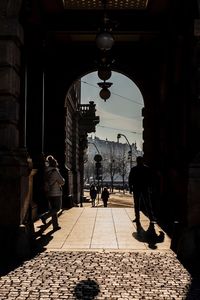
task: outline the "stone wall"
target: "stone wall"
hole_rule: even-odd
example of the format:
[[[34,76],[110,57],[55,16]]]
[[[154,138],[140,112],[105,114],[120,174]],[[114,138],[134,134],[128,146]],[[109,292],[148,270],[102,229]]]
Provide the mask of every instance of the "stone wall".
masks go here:
[[[0,223],[1,251],[5,256],[27,256],[30,249],[30,241],[28,221],[29,202],[31,196],[29,175],[31,171],[31,165],[25,148],[20,143],[20,125],[23,120],[20,120],[20,106],[23,106],[23,101],[20,90],[22,69],[21,71],[21,49],[23,45],[23,29],[18,20],[18,16],[21,6],[21,1],[10,1],[2,0],[0,4]]]

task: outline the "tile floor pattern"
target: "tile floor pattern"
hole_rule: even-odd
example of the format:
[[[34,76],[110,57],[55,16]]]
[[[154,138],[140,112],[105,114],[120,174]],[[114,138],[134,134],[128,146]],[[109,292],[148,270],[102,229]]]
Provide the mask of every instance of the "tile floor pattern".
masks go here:
[[[137,234],[136,224],[131,221],[134,219],[134,212],[133,208],[87,208],[73,208],[69,210],[63,211],[59,218],[60,230],[52,234],[53,238],[49,240],[46,246],[47,250],[59,250],[78,249],[82,250],[93,249],[109,249],[132,250],[141,250],[148,251],[149,249],[148,241],[141,240]],[[164,241],[156,244],[157,250],[170,250],[170,239],[165,233]],[[141,213],[141,231],[146,232],[149,226],[149,220],[145,215]],[[161,229],[156,223],[155,226],[155,233],[159,236]],[[51,235],[52,227],[51,225],[45,230],[45,234]],[[41,221],[37,221],[35,225],[36,230],[41,227]],[[45,237],[45,235],[41,237]]]
[[[0,300],[48,300],[69,299],[90,300],[95,299],[100,300],[105,299],[110,300],[114,299],[119,300],[138,300],[143,299],[148,300],[152,299],[157,300],[199,299],[190,293],[190,276],[178,261],[172,252],[135,252],[103,251],[51,251],[42,253],[0,278]]]
[[[189,274],[177,259],[175,254],[170,249],[170,238],[165,234],[164,238],[156,242],[152,250],[148,237],[149,220],[142,213],[140,232],[133,221],[134,213],[133,208],[95,208],[83,207],[66,210],[59,216],[60,230],[53,232],[51,223],[44,227],[39,219],[35,224],[35,230],[38,234],[38,241],[42,252],[14,269],[4,273],[0,273],[0,300],[63,300],[67,299],[92,300],[123,300],[165,300],[200,300],[200,292],[197,281],[192,280]],[[155,223],[155,235],[159,235],[161,228]]]

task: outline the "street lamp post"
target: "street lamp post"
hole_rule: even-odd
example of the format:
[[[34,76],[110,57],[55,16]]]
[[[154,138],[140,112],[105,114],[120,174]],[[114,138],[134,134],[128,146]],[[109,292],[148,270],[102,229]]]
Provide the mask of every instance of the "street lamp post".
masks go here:
[[[94,146],[96,149],[98,153],[98,155],[97,153],[94,157],[95,162],[96,160],[96,169],[97,181],[98,191],[97,195],[98,199],[98,204],[99,202],[99,187],[100,189],[99,182],[100,172],[99,172],[101,167],[101,163],[102,157],[100,154],[100,152],[98,148],[95,143],[91,142],[88,142],[88,144],[90,144],[94,145]]]
[[[129,150],[130,156],[130,170],[132,167],[132,148],[127,138],[124,134],[119,133],[118,132],[117,139],[119,143],[119,137],[120,139],[122,135],[126,140],[130,148],[130,152]]]

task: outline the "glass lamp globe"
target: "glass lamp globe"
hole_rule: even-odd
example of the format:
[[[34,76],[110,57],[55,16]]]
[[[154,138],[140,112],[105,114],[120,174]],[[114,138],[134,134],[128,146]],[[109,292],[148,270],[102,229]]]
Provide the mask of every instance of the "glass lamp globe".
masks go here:
[[[111,94],[109,90],[106,88],[102,88],[102,89],[99,94],[101,98],[105,101],[109,98],[110,98]]]
[[[106,50],[106,51],[111,49],[114,43],[114,39],[112,35],[108,32],[103,32],[101,33],[96,36],[96,43],[97,47],[101,50]]]

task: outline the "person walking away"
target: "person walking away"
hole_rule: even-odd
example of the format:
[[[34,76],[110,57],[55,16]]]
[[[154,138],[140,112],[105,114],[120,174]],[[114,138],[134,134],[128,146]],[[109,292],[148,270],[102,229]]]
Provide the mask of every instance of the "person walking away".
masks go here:
[[[151,203],[152,181],[152,177],[151,170],[148,166],[144,164],[142,156],[138,156],[136,160],[136,166],[132,167],[130,171],[128,181],[129,181],[129,185],[130,193],[134,192],[133,193],[134,202],[135,218],[132,222],[140,223],[140,212],[141,200],[145,206],[146,211],[151,222],[155,221],[154,220]]]
[[[104,204],[104,207],[107,207],[107,203],[109,198],[109,194],[110,195],[108,190],[105,186],[101,194],[101,198]]]
[[[95,186],[93,185],[91,185],[90,190],[90,197],[92,201],[92,207],[96,206],[95,205],[95,202],[97,194],[97,191]]]
[[[57,230],[61,228],[58,224],[58,219],[57,212],[61,209],[62,205],[62,187],[65,183],[65,180],[60,173],[58,166],[57,160],[51,155],[50,155],[46,157],[46,162],[45,175],[44,173],[45,178],[44,183],[45,181],[45,190],[49,205],[49,211],[41,216],[41,221],[42,219],[43,224],[46,224],[46,219],[52,216],[52,220],[53,230]]]

